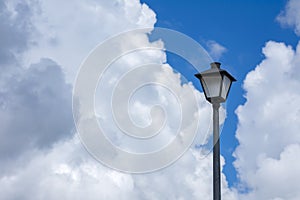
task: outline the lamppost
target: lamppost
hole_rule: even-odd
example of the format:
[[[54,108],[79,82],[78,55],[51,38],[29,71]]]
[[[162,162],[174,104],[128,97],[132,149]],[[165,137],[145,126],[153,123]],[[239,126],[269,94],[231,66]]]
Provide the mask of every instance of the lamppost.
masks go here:
[[[229,92],[232,82],[236,81],[235,78],[226,71],[221,69],[220,68],[221,63],[217,62],[214,62],[210,64],[212,68],[201,73],[194,75],[200,80],[206,99],[212,104],[213,110],[213,145],[214,143],[213,150],[213,200],[221,200],[221,192],[220,171],[220,154],[219,131],[219,111],[220,103],[225,102]]]

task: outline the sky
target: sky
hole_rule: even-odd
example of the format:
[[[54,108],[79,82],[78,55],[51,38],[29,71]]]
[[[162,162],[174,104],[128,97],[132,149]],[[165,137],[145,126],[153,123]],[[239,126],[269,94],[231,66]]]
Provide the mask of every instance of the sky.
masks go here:
[[[223,63],[221,67],[230,72],[238,80],[232,86],[227,102],[223,106],[220,113],[221,131],[222,199],[296,200],[300,198],[299,171],[300,136],[298,132],[300,121],[300,43],[300,0],[257,1],[229,1],[215,0],[211,1],[105,0],[42,1],[38,0],[5,0],[0,2],[0,185],[1,199],[186,199],[212,199],[212,153],[202,148],[209,141],[205,136],[211,133],[211,105],[206,102],[200,85],[194,74],[209,67],[206,58]],[[136,174],[122,172],[123,166],[128,167],[128,159],[120,154],[113,156],[92,138],[85,138],[81,131],[86,129],[93,133],[94,128],[81,126],[81,120],[90,120],[90,111],[80,105],[90,101],[84,99],[77,104],[76,95],[87,94],[91,80],[98,81],[95,90],[95,114],[103,132],[112,144],[133,154],[148,153],[166,148],[173,137],[175,146],[172,152],[183,152],[182,156],[177,153],[160,154],[156,157],[137,164],[133,162],[129,166],[131,170],[136,166],[146,169],[152,166],[160,169],[155,172]],[[167,28],[182,33],[191,38],[204,49],[198,55],[204,66],[194,67],[168,51],[168,38],[157,40],[151,38],[151,31],[158,27]],[[117,53],[121,54],[101,75],[98,65],[88,76],[83,88],[76,89],[83,69],[93,52],[98,52],[95,57],[103,63]],[[150,131],[159,130],[159,135],[142,140],[132,139],[125,134],[137,134],[150,123]],[[184,55],[197,55],[191,46],[185,46],[191,40],[177,40],[178,46],[184,48]],[[117,34],[136,29],[141,30],[128,35],[120,34],[126,38],[118,41]],[[195,134],[195,140],[186,150],[184,144]],[[100,163],[97,156],[110,158]],[[98,149],[89,150],[89,144],[96,145]],[[130,100],[126,99],[132,90],[134,94]],[[141,47],[153,48],[136,51]],[[164,87],[151,86],[150,82]],[[172,159],[171,165],[164,163]],[[114,91],[119,91],[117,97]]]
[[[226,159],[228,164],[223,167],[230,185],[235,184],[237,180],[235,169],[232,164],[234,158],[232,155],[238,143],[235,137],[236,126],[238,120],[234,112],[237,107],[245,102],[244,95],[245,91],[242,87],[245,76],[259,64],[264,56],[262,54],[262,47],[269,41],[283,42],[296,48],[299,39],[293,30],[288,28],[287,24],[282,24],[277,18],[284,10],[287,1],[277,1],[271,3],[267,1],[201,1],[189,1],[191,2],[179,1],[172,3],[169,1],[161,1],[153,0],[151,1],[145,1],[157,14],[158,21],[156,25],[162,27],[166,27],[183,32],[197,41],[205,47],[215,61],[221,62],[235,77],[238,81],[234,85],[230,93],[230,99],[227,104],[228,114],[228,121],[224,126],[222,134],[224,134],[221,141],[222,152]],[[192,76],[188,79],[193,82],[197,89],[201,90],[201,86],[197,82]]]

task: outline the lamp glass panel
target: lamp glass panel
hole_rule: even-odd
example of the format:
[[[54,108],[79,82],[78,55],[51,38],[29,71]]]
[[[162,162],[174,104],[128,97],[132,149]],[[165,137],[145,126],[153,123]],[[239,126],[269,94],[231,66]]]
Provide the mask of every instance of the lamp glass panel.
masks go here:
[[[219,97],[220,95],[221,83],[222,79],[220,74],[215,74],[217,75],[202,76],[202,77],[201,81],[204,88],[204,91],[206,95],[208,98]]]
[[[231,83],[231,81],[227,76],[223,76],[222,87],[221,97],[225,100],[227,96]]]

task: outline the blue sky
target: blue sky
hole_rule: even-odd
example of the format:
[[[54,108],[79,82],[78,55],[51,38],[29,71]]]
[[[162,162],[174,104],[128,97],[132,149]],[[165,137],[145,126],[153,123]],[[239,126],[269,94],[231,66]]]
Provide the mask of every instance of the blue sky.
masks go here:
[[[300,125],[300,43],[300,0],[257,1],[221,1],[121,0],[74,0],[70,1],[50,0],[5,0],[0,2],[0,199],[49,200],[57,199],[88,200],[152,199],[185,200],[212,199],[212,155],[200,147],[206,145],[205,135],[211,132],[211,106],[205,99],[198,81],[193,74],[198,72],[182,59],[165,51],[164,41],[154,40],[149,35],[149,28],[162,27],[178,31],[192,38],[204,47],[214,60],[222,62],[222,67],[231,73],[237,80],[232,86],[226,106],[227,116],[221,136],[222,200],[300,200],[299,180],[300,176]],[[196,132],[196,148],[188,145]],[[144,172],[158,168],[156,172],[136,174],[123,172]],[[226,118],[221,108],[220,117],[221,121]],[[181,73],[191,84],[184,81],[177,72]],[[171,146],[173,151],[162,151]],[[183,48],[183,52],[194,53]]]
[[[242,104],[246,101],[243,96],[245,92],[242,88],[243,81],[248,72],[254,69],[259,62],[263,59],[262,48],[267,41],[271,40],[279,42],[284,42],[296,48],[299,39],[292,29],[286,27],[282,27],[276,18],[283,10],[287,2],[286,0],[272,1],[236,1],[238,0],[230,1],[219,0],[207,1],[185,1],[181,0],[177,1],[142,0],[146,3],[157,13],[157,21],[156,26],[170,28],[186,34],[200,43],[204,48],[208,48],[206,44],[208,41],[213,40],[224,46],[227,50],[220,58],[216,60],[221,62],[223,67],[235,76],[238,81],[235,82],[231,90],[229,99],[227,103],[228,118],[223,128],[221,140],[221,151],[227,162],[224,168],[225,173],[230,185],[236,184],[237,180],[236,173],[232,163],[234,160],[232,154],[238,143],[235,137],[237,118],[235,114],[235,110],[238,105]],[[184,75],[189,77],[189,81],[192,81],[197,88],[202,91],[200,85],[194,77],[187,74],[193,74],[189,71]],[[174,68],[178,67],[178,71],[185,71],[183,66],[173,65]]]

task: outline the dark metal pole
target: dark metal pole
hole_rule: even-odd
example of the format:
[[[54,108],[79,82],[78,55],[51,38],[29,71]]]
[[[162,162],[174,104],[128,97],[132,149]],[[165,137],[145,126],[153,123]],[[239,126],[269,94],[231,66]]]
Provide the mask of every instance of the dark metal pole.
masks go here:
[[[220,152],[219,133],[219,110],[220,104],[218,103],[213,103],[213,148],[213,200],[221,200],[221,192],[220,173]]]

